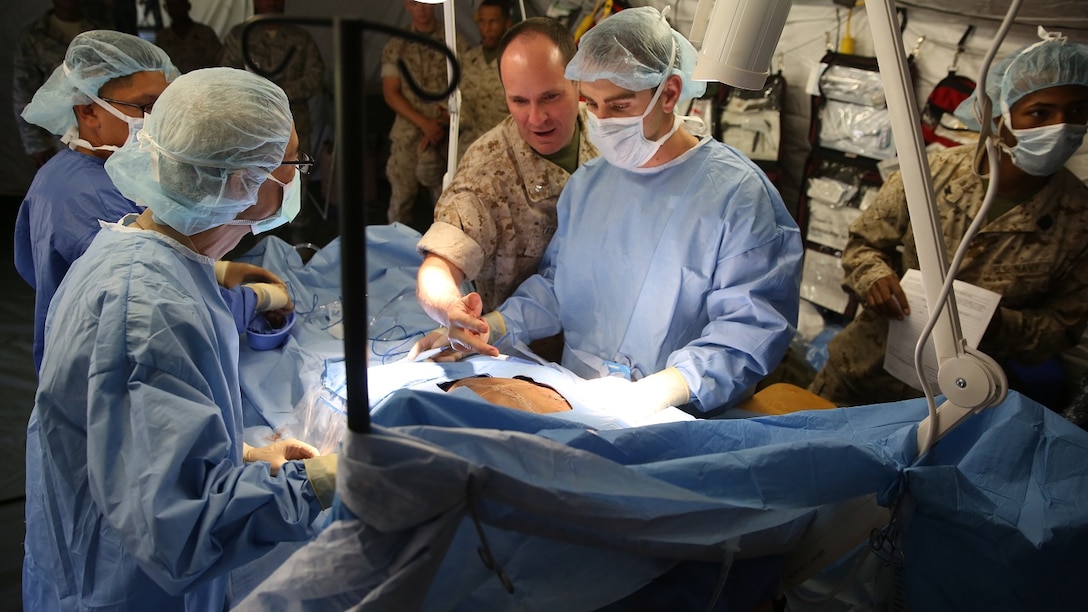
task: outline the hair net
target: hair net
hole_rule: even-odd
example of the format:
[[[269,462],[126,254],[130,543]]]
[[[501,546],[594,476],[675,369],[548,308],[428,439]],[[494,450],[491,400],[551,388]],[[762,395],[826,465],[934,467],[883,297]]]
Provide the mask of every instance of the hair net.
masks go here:
[[[256,202],[258,188],[282,162],[292,130],[293,122],[287,97],[281,88],[268,80],[245,71],[231,68],[211,68],[187,73],[166,88],[137,136],[137,141],[127,143],[106,161],[106,171],[122,194],[139,204],[150,208],[156,221],[169,226],[187,236],[224,224]]]
[[[696,51],[689,41],[671,27],[660,12],[651,6],[623,10],[603,20],[581,37],[577,53],[567,66],[564,76],[573,81],[590,81],[605,79],[621,87],[634,91],[656,88],[668,75],[675,74],[684,81],[680,99],[689,99],[701,96],[706,90],[706,82],[693,81],[691,77],[697,56]],[[677,54],[670,67],[674,41]]]
[[[1022,47],[992,65],[987,74],[986,91],[992,101],[992,120],[1002,114],[1002,101],[1010,108],[1024,96],[1046,88],[1070,85],[1088,86],[1088,45],[1069,42],[1059,34],[1048,33],[1040,27],[1038,32],[1043,41]],[[978,95],[974,93],[956,108],[955,115],[970,128],[977,130],[981,127],[975,116],[974,105]]]
[[[110,80],[139,72],[156,71],[163,72],[168,83],[178,76],[178,71],[162,49],[136,36],[110,30],[92,30],[78,35],[69,44],[63,64],[57,67],[49,78],[37,91],[32,100],[24,109],[22,116],[27,122],[37,125],[56,135],[62,135],[71,127],[77,126],[72,107],[93,102],[88,94],[97,96],[101,87]]]

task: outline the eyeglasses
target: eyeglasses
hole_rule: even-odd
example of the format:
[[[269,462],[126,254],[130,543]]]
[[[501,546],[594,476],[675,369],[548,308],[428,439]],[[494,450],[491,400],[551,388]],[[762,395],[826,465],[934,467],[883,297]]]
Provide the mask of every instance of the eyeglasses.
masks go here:
[[[139,109],[142,115],[150,114],[155,103],[155,101],[143,104],[128,102],[107,98],[101,98],[102,101],[110,103]]]
[[[299,150],[297,154],[298,159],[289,161],[283,161],[282,164],[296,165],[300,174],[308,174],[311,170],[312,166],[316,165],[316,160],[311,156],[303,151]]]

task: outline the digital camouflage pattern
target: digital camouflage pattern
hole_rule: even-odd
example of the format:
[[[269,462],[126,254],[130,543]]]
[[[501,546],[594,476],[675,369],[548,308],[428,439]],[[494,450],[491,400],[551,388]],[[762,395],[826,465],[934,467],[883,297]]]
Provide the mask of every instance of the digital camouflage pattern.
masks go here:
[[[290,101],[290,107],[302,150],[308,152],[315,151],[311,138],[312,128],[309,110],[309,98],[321,93],[324,84],[325,66],[319,50],[313,38],[304,28],[282,23],[273,35],[270,29],[258,27],[250,33],[248,41],[251,58],[262,71],[280,69],[267,77],[282,88]],[[233,26],[224,40],[220,65],[244,69],[245,65],[241,50],[241,37],[243,25]]]
[[[487,63],[482,45],[468,49],[461,57],[462,69],[462,79],[459,85],[462,97],[459,148],[462,156],[477,138],[495,126],[510,114],[506,103],[503,86],[499,77],[498,62],[497,58],[491,63]]]
[[[54,150],[57,146],[58,137],[39,127],[28,123],[22,119],[21,114],[36,92],[63,61],[68,47],[73,37],[69,37],[51,22],[52,10],[24,29],[17,43],[13,60],[13,83],[12,90],[13,108],[24,149],[28,155]],[[77,29],[81,32],[96,29],[90,21],[83,21]]]
[[[482,298],[485,312],[493,310],[513,292],[521,282],[536,272],[543,254],[557,228],[557,200],[570,175],[562,168],[537,154],[520,136],[514,119],[509,117],[486,133],[469,148],[452,181],[436,205],[434,223],[417,245],[421,253],[435,253],[457,265],[475,285]],[[585,110],[581,109],[577,133],[579,166],[599,155],[589,139],[585,125]]]
[[[219,66],[220,58],[223,46],[214,30],[206,25],[194,22],[189,30],[183,37],[171,28],[162,29],[156,33],[155,44],[164,50],[181,73],[186,73],[194,70]]]
[[[1027,364],[1038,363],[1076,344],[1088,320],[1088,194],[1088,187],[1065,168],[1056,173],[1038,194],[983,226],[971,243],[957,279],[1001,294],[1000,305],[978,348],[999,361],[1010,356]],[[842,406],[888,402],[923,395],[882,370],[888,325],[887,320],[866,309],[829,343],[829,361],[808,389]],[[843,289],[860,300],[875,281],[892,273],[901,277],[908,268],[920,269],[900,174],[891,176],[872,205],[851,225],[849,240],[841,260],[845,273]],[[973,172],[974,145],[934,153],[929,158],[944,241],[950,255],[955,252],[965,232],[979,211],[985,194],[985,183]],[[901,255],[896,252],[897,245],[905,246]]]
[[[423,132],[408,119],[397,114],[390,132],[391,149],[385,172],[391,187],[388,221],[406,223],[411,222],[413,204],[420,185],[424,185],[430,190],[433,202],[441,192],[441,181],[447,165],[448,144],[444,142],[429,147],[422,152],[418,149]],[[424,116],[436,119],[446,111],[447,103],[424,100],[411,89],[400,71],[397,61],[402,59],[413,79],[424,91],[439,92],[445,89],[448,83],[448,70],[445,56],[437,50],[418,42],[401,38],[391,38],[383,49],[381,59],[381,76],[400,78],[400,92],[411,105]],[[444,31],[440,25],[429,35],[436,41],[445,43]],[[465,40],[459,34],[456,42],[459,54],[466,48]]]

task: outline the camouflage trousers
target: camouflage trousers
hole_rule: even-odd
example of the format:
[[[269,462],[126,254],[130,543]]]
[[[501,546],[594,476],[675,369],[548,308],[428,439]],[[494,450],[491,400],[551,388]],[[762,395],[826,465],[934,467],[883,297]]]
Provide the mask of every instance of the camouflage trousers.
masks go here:
[[[446,170],[446,144],[432,145],[423,151],[419,151],[419,137],[411,139],[393,138],[391,144],[391,151],[386,167],[386,175],[391,187],[391,192],[388,210],[388,221],[408,224],[412,221],[414,201],[421,185],[428,190],[428,195],[432,209],[441,192],[443,176]]]
[[[923,393],[899,380],[884,370],[883,366],[888,328],[887,320],[869,311],[864,311],[854,321],[832,339],[828,346],[829,356],[826,364],[816,375],[808,390],[840,406],[852,406],[891,402],[920,397]]]

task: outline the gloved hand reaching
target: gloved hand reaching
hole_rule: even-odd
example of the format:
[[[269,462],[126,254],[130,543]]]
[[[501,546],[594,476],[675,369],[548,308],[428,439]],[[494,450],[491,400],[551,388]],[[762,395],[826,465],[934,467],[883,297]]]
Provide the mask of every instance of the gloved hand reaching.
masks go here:
[[[286,461],[311,458],[319,455],[317,449],[311,445],[293,438],[287,438],[263,447],[253,447],[247,444],[243,445],[243,460],[247,463],[261,461],[269,463],[271,468],[271,473],[274,477]]]
[[[285,287],[281,284],[265,283],[246,283],[244,286],[253,290],[257,298],[256,311],[259,312],[278,311],[283,310],[290,312],[293,308],[293,304]]]
[[[276,284],[286,289],[285,285],[279,277],[267,269],[249,263],[219,260],[215,262],[214,267],[217,282],[224,288],[231,289],[242,283],[255,283],[259,282]]]
[[[599,378],[585,381],[578,386],[577,393],[585,404],[595,409],[614,411],[630,421],[642,419],[668,407],[682,405],[690,402],[690,389],[678,370],[671,367],[635,382],[630,381],[625,378],[613,376]]]
[[[270,474],[275,477],[285,462],[293,460],[302,460],[306,471],[306,475],[323,509],[328,509],[331,505],[335,491],[338,460],[338,455],[334,454],[321,456],[314,446],[293,438],[287,438],[263,447],[253,447],[247,444],[243,444],[243,460],[247,463],[261,461],[270,463]]]
[[[442,362],[457,361],[472,353],[477,353],[493,356],[499,356],[498,349],[490,345],[505,334],[505,323],[498,311],[493,311],[475,320],[480,326],[469,329],[454,325],[452,335],[448,328],[444,327],[433,330],[416,343],[405,358],[408,362],[416,359],[421,353],[438,348],[449,349],[430,357],[431,361]]]

